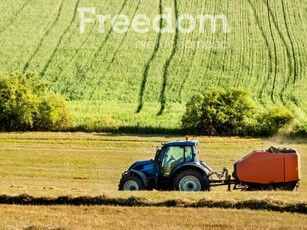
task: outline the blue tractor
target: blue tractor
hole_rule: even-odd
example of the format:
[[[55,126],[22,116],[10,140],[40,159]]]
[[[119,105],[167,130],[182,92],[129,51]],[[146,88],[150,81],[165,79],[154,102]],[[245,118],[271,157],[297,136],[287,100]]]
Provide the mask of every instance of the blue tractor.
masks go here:
[[[161,148],[157,150],[154,160],[139,161],[135,163],[125,172],[123,174],[119,184],[119,190],[150,190],[154,189],[159,190],[197,191],[204,191],[210,189],[209,177],[214,173],[209,166],[208,166],[203,162],[199,160],[197,146],[199,141],[189,141],[187,137],[186,141],[181,141],[171,142],[163,144]]]

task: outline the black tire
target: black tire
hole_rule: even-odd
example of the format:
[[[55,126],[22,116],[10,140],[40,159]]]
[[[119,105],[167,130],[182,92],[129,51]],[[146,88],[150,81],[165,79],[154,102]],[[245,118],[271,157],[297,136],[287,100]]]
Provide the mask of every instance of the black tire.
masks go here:
[[[298,185],[298,181],[294,181],[286,183],[283,189],[284,190],[289,191],[293,191]]]
[[[297,187],[298,181],[294,181],[290,182],[287,182],[280,185],[276,185],[274,188],[276,190],[291,191],[292,191]]]
[[[298,181],[294,181],[290,182],[283,183],[271,184],[248,184],[248,188],[247,191],[266,191],[275,190],[288,191],[292,191],[296,188]]]
[[[119,186],[119,191],[134,191],[145,190],[145,187],[143,182],[142,179],[137,176],[133,174],[127,174],[123,175],[120,181]],[[130,186],[126,184],[127,182],[128,184],[130,180]],[[126,189],[129,187],[130,187],[130,189]]]
[[[173,183],[173,188],[178,191],[204,191],[209,190],[209,182],[207,177],[202,173],[197,170],[191,169],[186,169],[188,170],[184,170],[175,175]],[[188,189],[191,186],[195,186],[190,188],[192,189],[190,190],[184,190],[183,187],[185,188],[186,185]],[[191,182],[189,185],[189,181],[186,181],[189,180],[189,177]],[[192,190],[195,189],[197,190]],[[197,181],[198,179],[198,183]]]

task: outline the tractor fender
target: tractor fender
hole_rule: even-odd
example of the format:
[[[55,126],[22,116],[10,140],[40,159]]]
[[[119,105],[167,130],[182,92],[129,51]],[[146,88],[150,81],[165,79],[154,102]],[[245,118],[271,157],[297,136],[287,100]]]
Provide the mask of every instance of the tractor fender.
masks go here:
[[[136,170],[129,170],[129,171],[128,173],[137,175],[138,176],[141,178],[146,188],[150,187],[149,186],[149,181],[147,177],[143,172]]]
[[[203,166],[198,164],[192,163],[184,163],[186,164],[182,164],[176,167],[171,174],[169,178],[172,179],[173,176],[182,169],[189,168],[194,168],[200,170],[207,176],[210,174],[210,170]]]

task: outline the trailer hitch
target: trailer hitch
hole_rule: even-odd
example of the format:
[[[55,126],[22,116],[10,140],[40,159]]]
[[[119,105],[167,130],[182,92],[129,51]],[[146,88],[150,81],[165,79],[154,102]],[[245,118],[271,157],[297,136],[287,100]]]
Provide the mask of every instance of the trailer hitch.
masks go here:
[[[224,168],[222,172],[216,172],[218,171],[212,172],[209,176],[209,177],[210,186],[222,186],[227,185],[228,187],[227,191],[231,191],[231,184],[236,184],[236,181],[231,179],[231,176],[226,168]],[[213,177],[217,177],[217,179],[213,179]]]

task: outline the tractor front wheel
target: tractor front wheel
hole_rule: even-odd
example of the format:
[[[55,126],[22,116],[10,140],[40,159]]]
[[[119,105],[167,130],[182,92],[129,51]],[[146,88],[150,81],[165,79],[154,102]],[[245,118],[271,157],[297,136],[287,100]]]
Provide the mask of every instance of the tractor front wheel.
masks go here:
[[[207,178],[203,175],[197,171],[192,169],[188,169],[181,172],[175,176],[174,183],[173,183],[175,190],[182,191],[189,191],[193,192],[198,191],[203,191],[208,190],[209,187]]]
[[[134,191],[145,190],[145,187],[143,181],[137,176],[132,174],[126,174],[125,176],[124,174],[120,181],[119,186],[119,190],[122,191]]]

